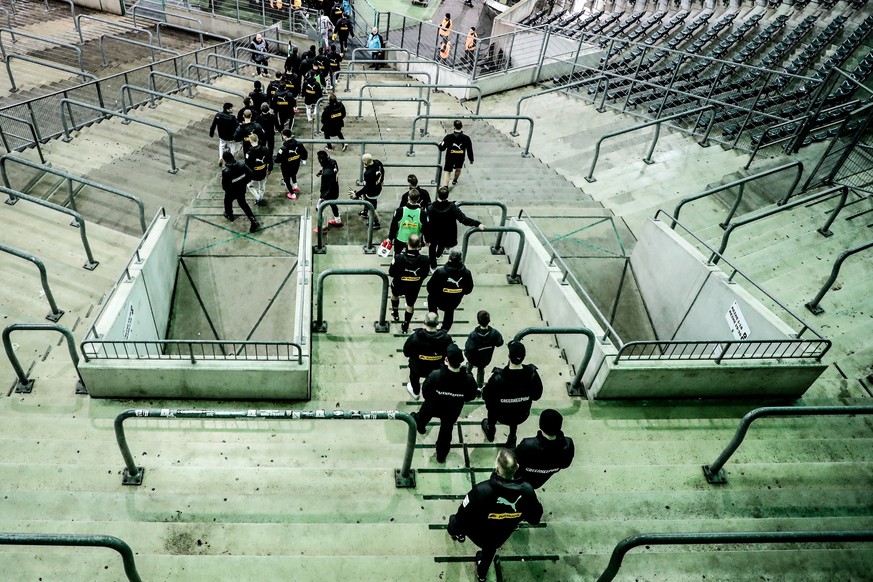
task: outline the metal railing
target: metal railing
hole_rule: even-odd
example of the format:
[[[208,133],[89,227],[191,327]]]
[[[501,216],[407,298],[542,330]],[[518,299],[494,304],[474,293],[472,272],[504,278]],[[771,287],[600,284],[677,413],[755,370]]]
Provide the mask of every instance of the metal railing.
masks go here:
[[[123,423],[127,418],[163,418],[177,420],[181,419],[242,420],[398,420],[404,422],[408,427],[405,452],[402,467],[395,470],[395,486],[399,488],[415,488],[415,471],[411,468],[417,435],[416,422],[407,412],[389,410],[385,411],[301,410],[185,410],[163,409],[127,409],[119,414],[114,421],[116,439],[125,463],[122,484],[138,486],[142,484],[145,469],[136,465],[127,443]]]
[[[30,131],[32,139],[32,145],[36,148],[40,161],[44,164],[46,160],[43,153],[40,141],[35,128],[32,122],[20,119],[16,117],[0,112],[0,118],[5,119],[7,123],[0,124],[0,139],[8,153],[18,150],[10,146],[8,142],[8,136],[14,137],[20,140],[25,141],[22,137],[12,133],[8,129],[8,122],[16,122],[21,123],[26,125]]]
[[[4,202],[10,205],[14,205],[20,199],[42,206],[73,217],[73,221],[70,226],[78,228],[81,240],[86,253],[87,263],[82,267],[88,270],[94,270],[100,263],[95,261],[87,238],[85,222],[84,218],[78,212],[53,203],[52,203],[0,185],[0,193],[5,193],[10,197]]]
[[[352,76],[384,75],[391,76],[396,76],[413,77],[417,75],[423,75],[427,80],[427,84],[433,84],[433,79],[430,73],[425,71],[399,71],[393,70],[363,71],[351,70],[346,69],[336,73],[335,77],[337,87],[339,84],[339,78],[342,76],[346,77],[346,86],[344,92],[350,92],[350,81]]]
[[[282,71],[283,69],[269,66],[265,64],[258,64],[253,61],[219,54],[208,54],[206,60],[206,64],[208,67],[211,59],[215,59],[215,68],[218,68],[218,59],[232,63],[234,71],[238,72],[240,68],[238,65],[256,67],[266,70],[272,71],[274,74]],[[245,78],[251,80],[250,76]]]
[[[102,34],[99,39],[99,45],[103,66],[108,66],[108,62],[105,53],[105,40],[108,39],[149,49],[152,63],[156,62],[156,51],[164,52],[172,55],[176,57],[180,57],[181,53],[171,49],[160,47],[156,47],[151,44],[111,34]]]
[[[313,251],[314,254],[326,254],[326,247],[323,243],[323,238],[324,226],[323,215],[325,208],[334,205],[341,206],[345,205],[352,206],[363,206],[367,214],[368,223],[367,228],[367,243],[363,248],[363,254],[376,254],[376,249],[373,244],[373,232],[375,209],[371,202],[364,200],[325,200],[318,204],[317,209],[317,244]]]
[[[2,41],[2,33],[6,32],[10,34],[15,42],[14,33],[22,37],[36,40],[59,47],[73,50],[76,53],[80,71],[85,72],[82,49],[78,46],[54,39],[19,31],[14,31],[10,28],[0,28],[0,53],[3,59],[7,60],[7,54]]]
[[[86,19],[104,24],[121,28],[133,32],[145,34],[148,36],[150,45],[154,45],[154,37],[151,32],[151,31],[137,27],[110,20],[83,14],[76,16],[75,22],[77,31],[79,32],[80,44],[84,44],[85,42],[82,32],[81,23],[82,19]]]
[[[64,178],[68,185],[68,197],[65,204],[70,206],[73,210],[77,210],[75,206],[75,195],[79,192],[75,192],[72,185],[74,181],[86,186],[106,192],[133,202],[137,205],[140,226],[144,233],[146,229],[144,205],[140,198],[132,194],[98,183],[86,178],[75,176],[47,165],[41,164],[10,154],[0,156],[0,175],[6,188],[11,188],[6,169],[7,160],[24,166]]]
[[[805,339],[774,339],[766,340],[652,340],[630,341],[621,346],[613,361],[614,364],[633,361],[712,361],[718,365],[724,360],[774,359],[813,359],[820,361],[831,347],[832,341],[824,339],[809,340]]]
[[[839,202],[830,214],[823,226],[817,229],[818,233],[825,237],[831,236],[830,227],[845,204],[849,193],[849,188],[845,186],[836,186],[803,198],[795,200],[755,215],[746,217],[731,223],[726,227],[718,250],[711,255],[710,264],[716,264],[727,248],[730,237],[734,230],[740,227],[808,203],[829,195],[836,191],[840,192]]]
[[[476,104],[474,113],[479,116],[482,96],[482,90],[478,85],[468,84],[427,84],[421,83],[417,84],[405,83],[393,83],[373,84],[365,83],[359,90],[359,97],[362,97],[365,89],[371,90],[378,88],[417,88],[419,91],[419,98],[422,98],[422,90],[427,90],[427,94],[426,99],[430,99],[431,89],[441,90],[448,89],[470,89],[476,92]],[[469,99],[464,99],[463,102],[469,101]]]
[[[167,127],[151,121],[138,118],[113,110],[79,101],[62,97],[59,102],[60,115],[64,133],[64,141],[68,142],[72,140],[66,118],[64,104],[71,112],[71,106],[74,105],[99,112],[104,114],[104,118],[108,118],[114,116],[165,131],[168,137],[168,146],[170,161],[170,168],[167,173],[174,174],[178,172],[175,161],[173,141],[173,132]],[[72,123],[72,116],[70,113],[71,121]]]
[[[566,90],[593,82],[608,79],[602,75],[592,78],[574,82],[563,85],[526,94],[522,96],[517,100],[516,107],[516,115],[521,116],[521,106],[523,101],[543,95]],[[511,136],[518,137],[518,120],[516,120],[510,133]]]
[[[327,277],[335,275],[373,275],[379,277],[382,282],[382,287],[378,321],[374,322],[374,328],[376,333],[386,333],[390,332],[390,326],[386,319],[389,283],[387,274],[379,269],[371,268],[363,268],[357,269],[346,268],[342,269],[329,269],[320,273],[316,283],[317,311],[316,320],[312,322],[312,331],[316,333],[327,333],[328,323],[323,319],[324,305],[324,282]]]
[[[470,237],[475,233],[488,232],[512,232],[518,234],[520,238],[519,243],[511,273],[506,276],[508,284],[522,284],[521,277],[518,272],[526,241],[526,236],[523,230],[517,227],[508,227],[504,226],[500,227],[488,226],[483,227],[485,228],[473,227],[466,231],[463,236],[462,247],[462,261],[466,260]]]
[[[6,326],[2,333],[2,340],[6,354],[17,376],[17,380],[14,388],[16,393],[31,393],[36,380],[28,378],[14,352],[10,337],[13,331],[56,331],[64,335],[67,341],[68,348],[78,379],[75,389],[75,394],[88,394],[85,384],[78,369],[79,359],[76,349],[75,340],[70,330],[63,326],[56,324],[31,323],[33,324],[17,323]]]
[[[157,12],[161,14],[165,17],[171,17],[198,23],[202,30],[202,21],[196,18],[174,13],[168,13],[149,6],[140,6],[138,2],[131,7],[131,13],[133,20],[133,25],[137,27],[137,10],[149,12]],[[165,22],[165,20],[151,17],[147,14],[146,14],[141,17],[160,23]]]
[[[120,89],[120,100],[122,108],[122,113],[127,114],[129,110],[138,106],[133,102],[132,91],[137,91],[149,95],[150,107],[156,107],[155,98],[165,99],[206,110],[214,114],[218,114],[221,110],[209,105],[190,99],[188,99],[163,92],[128,84],[124,84]],[[121,122],[127,126],[130,120],[126,120]],[[126,93],[128,97],[127,101],[125,98]],[[130,105],[126,104],[129,99]]]
[[[411,130],[410,140],[414,140],[416,136],[416,128],[418,121],[423,119],[426,123],[430,120],[462,120],[516,120],[527,121],[529,124],[528,136],[521,155],[526,158],[532,156],[529,152],[530,146],[532,140],[535,123],[533,117],[513,115],[471,115],[418,115],[413,120]],[[414,146],[417,143],[411,143],[407,156],[414,156]],[[423,131],[422,136],[427,135]]]
[[[631,127],[611,132],[600,137],[595,146],[594,156],[587,176],[585,176],[585,180],[590,183],[597,181],[593,176],[596,165],[599,158],[601,146],[606,139],[619,136],[655,125],[655,133],[646,156],[642,161],[648,165],[653,164],[652,155],[660,136],[660,132],[662,123],[690,115],[696,113],[700,113],[712,109],[713,106],[709,105],[681,112],[666,117],[660,118]]]
[[[614,549],[607,566],[596,582],[611,582],[619,571],[624,557],[631,549],[642,546],[665,545],[734,544],[849,542],[873,542],[873,531],[797,531],[791,532],[775,531],[773,532],[723,532],[687,533],[683,532],[671,533],[645,533],[632,535],[620,541]]]
[[[99,547],[109,548],[119,553],[122,559],[126,577],[129,582],[142,582],[136,567],[134,553],[128,544],[117,537],[105,535],[66,534],[0,533],[0,544],[21,546],[25,545],[46,546]]]
[[[0,243],[0,251],[28,261],[34,264],[38,268],[42,289],[50,306],[51,312],[44,317],[49,321],[56,322],[61,318],[65,311],[58,308],[48,282],[47,273],[44,263],[36,256],[19,249]]]
[[[820,307],[820,302],[824,296],[829,290],[836,280],[843,263],[851,256],[866,249],[873,248],[873,239],[846,250],[841,253],[836,260],[828,278],[820,290],[816,295],[812,301],[805,303],[805,307],[814,314],[818,315],[824,312],[824,308]]]
[[[706,481],[711,484],[727,484],[727,476],[722,468],[742,443],[752,422],[762,417],[813,416],[858,415],[873,415],[873,406],[820,406],[798,407],[786,406],[784,407],[764,407],[755,409],[746,414],[741,420],[731,441],[713,463],[702,467]]]
[[[791,186],[786,193],[780,200],[779,204],[783,204],[793,195],[802,176],[804,169],[802,162],[796,161],[785,164],[715,187],[693,196],[682,199],[674,209],[673,218],[678,220],[681,209],[688,203],[708,197],[718,193],[735,187],[739,187],[736,199],[726,219],[719,225],[725,228],[729,225],[741,202],[744,194],[745,184],[780,172],[793,169],[796,173]]]
[[[5,15],[5,18],[7,27],[10,31],[10,33],[13,43],[16,42],[15,37],[15,33],[12,26],[14,26],[12,17],[9,11],[2,7],[0,7],[0,14]],[[10,2],[10,6],[11,6],[14,14],[14,4]]]
[[[149,88],[153,90],[157,90],[155,80],[156,76],[177,81],[177,86],[181,89],[183,84],[187,85],[189,98],[193,97],[192,87],[197,86],[220,92],[238,97],[242,100],[247,96],[244,93],[212,84],[190,79],[176,75],[172,75],[158,71],[153,71],[149,73]]]
[[[5,57],[5,64],[10,83],[10,87],[9,91],[15,94],[18,90],[11,67],[11,63],[13,59],[20,60],[50,68],[74,75],[82,77],[83,81],[87,81],[89,79],[93,81],[97,81],[97,77],[93,74],[61,65],[52,61],[32,57],[28,55],[16,54],[10,54]]]
[[[230,43],[234,56],[235,54],[236,48],[231,38],[218,34],[206,31],[195,29],[181,25],[158,21],[156,25],[156,29],[158,42],[158,46],[162,46],[161,28],[167,28],[197,34],[199,39],[200,47],[205,48],[204,37],[208,37],[217,39],[224,43]]]
[[[499,227],[505,227],[508,211],[506,205],[500,201],[458,201],[454,203],[459,207],[464,206],[495,207],[499,208],[501,213],[500,218]],[[498,255],[505,254],[502,244],[503,235],[505,231],[498,231],[497,237],[494,245],[490,247],[492,255]]]
[[[590,329],[582,327],[529,327],[521,330],[515,334],[513,341],[519,341],[528,335],[536,334],[543,335],[576,334],[585,335],[587,339],[585,351],[582,361],[578,367],[572,381],[568,383],[567,390],[569,396],[587,396],[587,389],[582,381],[582,377],[592,358],[594,346],[596,339],[594,333]]]
[[[200,361],[224,361],[228,360],[259,361],[289,361],[296,360],[298,364],[302,363],[302,349],[300,345],[290,342],[272,341],[176,340],[162,340],[136,341],[118,340],[86,339],[79,345],[86,362],[95,359],[189,360],[192,365]],[[186,354],[182,348],[187,348]]]

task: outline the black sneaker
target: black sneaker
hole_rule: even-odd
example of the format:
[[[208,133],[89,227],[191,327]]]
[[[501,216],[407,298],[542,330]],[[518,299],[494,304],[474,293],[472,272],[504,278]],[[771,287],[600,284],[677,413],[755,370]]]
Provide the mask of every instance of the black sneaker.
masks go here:
[[[258,206],[266,206],[267,204],[267,202],[265,198],[262,198],[258,200],[257,199],[256,204]]]
[[[224,213],[223,215],[227,220],[231,221],[231,222],[235,220],[235,216],[231,214]]]
[[[377,230],[381,229],[381,225],[378,221],[373,223],[373,230]]]
[[[493,442],[495,437],[495,431],[490,427],[486,418],[481,421],[481,427],[487,440],[490,442]]]
[[[426,426],[423,430],[419,424],[418,413],[414,412],[409,415],[413,418],[414,422],[415,420],[417,430],[419,434],[424,435],[426,434]]]
[[[258,231],[259,227],[260,226],[258,222],[253,220],[251,223],[250,229],[250,233],[253,233]]]
[[[479,582],[486,582],[487,578],[487,570],[483,575],[480,571],[480,566],[482,559],[482,552],[478,550],[475,556],[477,578]]]
[[[514,435],[510,435],[507,439],[506,443],[505,444],[505,448],[510,449],[516,448],[515,447],[517,443],[517,437]]]
[[[401,332],[404,333],[408,333],[409,329],[409,322],[404,321],[401,325]]]
[[[399,320],[399,313],[397,309],[392,309],[392,311],[391,316],[392,314],[393,321],[398,322]]]
[[[452,181],[452,185],[457,185],[458,181],[458,179],[453,179]]]
[[[368,210],[364,210],[358,213],[358,216],[363,217],[361,218],[367,219],[369,215],[368,214]]]

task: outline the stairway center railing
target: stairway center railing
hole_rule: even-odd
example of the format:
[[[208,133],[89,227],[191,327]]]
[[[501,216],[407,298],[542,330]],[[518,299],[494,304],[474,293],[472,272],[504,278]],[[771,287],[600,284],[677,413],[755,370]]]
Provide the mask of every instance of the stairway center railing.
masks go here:
[[[25,545],[48,546],[95,547],[104,547],[114,550],[121,555],[126,576],[129,582],[142,582],[136,567],[134,553],[128,544],[117,537],[105,535],[66,534],[0,533],[0,544],[21,546]]]
[[[7,356],[18,378],[14,388],[17,393],[31,393],[36,380],[28,378],[14,352],[11,340],[11,332],[16,331],[56,331],[64,335],[78,380],[75,389],[75,394],[88,394],[85,384],[78,369],[79,359],[76,349],[75,340],[70,330],[58,324],[48,324],[36,323],[30,324],[19,323],[6,326],[2,333],[2,342]]]

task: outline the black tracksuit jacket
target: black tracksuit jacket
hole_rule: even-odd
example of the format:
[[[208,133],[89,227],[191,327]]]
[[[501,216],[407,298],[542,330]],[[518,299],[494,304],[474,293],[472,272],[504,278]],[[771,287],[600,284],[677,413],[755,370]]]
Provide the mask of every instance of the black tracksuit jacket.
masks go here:
[[[450,262],[435,271],[429,280],[427,288],[429,300],[431,296],[436,299],[436,304],[444,309],[450,309],[457,308],[463,296],[472,292],[474,284],[471,272],[463,264]]]
[[[549,478],[562,469],[569,467],[574,457],[574,444],[571,438],[565,437],[563,433],[559,433],[555,439],[551,440],[544,436],[539,430],[537,436],[523,439],[518,445],[515,450],[520,468],[515,476],[529,483],[535,489],[540,488]]]
[[[444,330],[430,331],[419,329],[407,338],[403,348],[403,353],[409,360],[409,365],[412,371],[416,372],[421,377],[425,377],[441,366],[446,354],[448,346],[454,342]]]
[[[497,421],[507,425],[519,425],[529,417],[532,403],[542,397],[543,385],[535,365],[531,364],[525,364],[519,369],[512,369],[507,366],[503,368],[494,368],[492,376],[488,380],[483,388],[482,395],[489,413],[494,415]]]

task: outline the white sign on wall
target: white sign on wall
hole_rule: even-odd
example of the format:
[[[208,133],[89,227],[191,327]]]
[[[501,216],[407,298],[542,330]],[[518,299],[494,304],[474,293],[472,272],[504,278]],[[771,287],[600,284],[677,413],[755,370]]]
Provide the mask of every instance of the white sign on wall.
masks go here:
[[[129,312],[128,312],[125,324],[123,331],[123,339],[127,341],[130,337],[133,325],[134,317],[134,308],[132,304],[129,307]]]
[[[738,340],[746,340],[750,335],[750,330],[746,321],[736,301],[735,301],[726,313],[725,318],[734,337]]]

